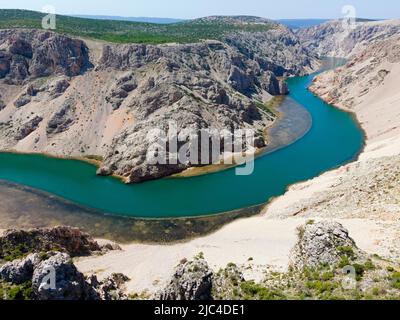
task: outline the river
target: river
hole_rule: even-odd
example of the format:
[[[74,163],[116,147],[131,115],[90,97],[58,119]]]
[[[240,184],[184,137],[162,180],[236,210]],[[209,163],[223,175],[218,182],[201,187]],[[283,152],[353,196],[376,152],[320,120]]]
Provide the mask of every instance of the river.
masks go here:
[[[78,204],[110,214],[133,217],[156,218],[190,217],[214,214],[265,203],[272,198],[283,194],[289,185],[315,177],[328,170],[344,164],[355,158],[361,152],[364,142],[364,133],[352,115],[327,104],[307,90],[315,74],[310,76],[292,78],[287,81],[291,93],[282,104],[296,102],[304,107],[312,118],[312,125],[309,131],[300,139],[286,147],[264,155],[256,159],[254,173],[248,176],[237,176],[234,169],[207,175],[189,178],[169,178],[133,185],[126,185],[113,178],[96,176],[96,167],[81,161],[52,158],[40,155],[32,155],[5,153],[0,153],[0,179],[24,185],[51,193]],[[330,58],[327,64],[331,69],[344,61]]]

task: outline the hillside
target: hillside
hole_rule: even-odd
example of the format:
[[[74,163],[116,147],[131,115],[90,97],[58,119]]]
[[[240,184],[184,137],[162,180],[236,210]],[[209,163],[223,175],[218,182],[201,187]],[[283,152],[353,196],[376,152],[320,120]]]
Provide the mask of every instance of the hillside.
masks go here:
[[[57,27],[56,32],[65,33],[70,35],[101,40],[118,43],[144,43],[148,44],[175,43],[187,43],[198,42],[203,39],[214,40],[222,40],[225,36],[239,32],[264,32],[274,28],[278,28],[278,24],[265,19],[250,17],[239,17],[235,18],[227,17],[215,17],[211,19],[207,18],[200,19],[171,24],[156,24],[136,22],[112,20],[104,20],[88,19],[57,15]],[[12,10],[2,9],[0,12],[0,29],[13,28],[20,28],[41,29],[41,22],[45,14],[33,11],[19,10]]]
[[[387,39],[393,35],[400,33],[400,20],[384,21],[371,21],[358,19],[354,29],[347,29],[343,28],[343,21],[331,21],[317,26],[313,26],[309,28],[301,29],[296,33],[303,45],[321,56],[333,56],[346,58],[363,50],[372,43]]]

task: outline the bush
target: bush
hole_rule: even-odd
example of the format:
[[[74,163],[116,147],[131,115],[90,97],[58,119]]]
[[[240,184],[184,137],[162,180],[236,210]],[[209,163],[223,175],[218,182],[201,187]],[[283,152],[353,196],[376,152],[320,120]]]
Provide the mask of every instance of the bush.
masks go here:
[[[333,279],[334,277],[334,273],[332,272],[326,272],[322,274],[321,279],[325,281],[328,281]]]
[[[255,283],[252,281],[246,281],[242,283],[240,287],[244,295],[245,299],[250,300],[256,299],[257,300],[276,300],[285,299],[285,297],[283,293],[279,291],[275,290],[270,290],[267,288]]]
[[[25,283],[21,285],[13,285],[6,283],[4,283],[0,282],[0,300],[31,300],[33,297],[32,283],[30,282]]]
[[[354,259],[355,255],[354,250],[351,246],[341,246],[337,248],[337,249],[341,255],[341,256],[345,256],[349,258],[350,259]]]
[[[309,289],[317,291],[317,293],[322,294],[327,292],[330,293],[336,288],[336,284],[332,282],[328,281],[325,282],[321,281],[309,281],[306,283],[306,287]]]
[[[396,272],[391,275],[392,287],[396,289],[399,289],[400,291],[400,272]]]

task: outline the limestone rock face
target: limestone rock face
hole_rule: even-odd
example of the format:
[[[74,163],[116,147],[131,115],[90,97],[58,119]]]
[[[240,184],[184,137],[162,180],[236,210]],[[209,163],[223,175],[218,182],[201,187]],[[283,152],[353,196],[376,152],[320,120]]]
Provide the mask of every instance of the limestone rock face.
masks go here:
[[[55,134],[63,132],[67,130],[73,123],[75,119],[74,108],[73,102],[68,101],[62,105],[61,108],[54,113],[48,123],[47,126],[46,130],[47,134]]]
[[[308,28],[300,29],[297,34],[301,41],[306,47],[322,56],[346,57],[346,58],[363,50],[372,43],[384,40],[394,35],[399,34],[400,30],[400,20],[394,20],[392,21],[356,22],[355,28],[346,28],[342,21],[332,21],[316,26]]]
[[[18,97],[14,103],[15,107],[17,107],[18,108],[23,106],[31,102],[31,98],[26,94],[23,94],[19,97]]]
[[[44,252],[55,249],[58,249],[64,251],[73,256],[87,255],[94,251],[100,251],[101,249],[99,245],[87,234],[82,232],[78,229],[69,227],[54,227],[56,228],[34,229],[29,231],[17,230],[7,230],[1,238],[0,236],[0,258],[5,256],[9,250],[23,244],[27,251]]]
[[[165,289],[159,292],[156,296],[156,300],[211,300],[212,298],[211,294],[212,286],[212,276],[213,274],[206,261],[202,259],[194,259],[196,260],[181,263],[176,269],[174,274],[170,282]]]
[[[33,291],[36,299],[41,300],[81,300],[85,298],[86,286],[87,286],[83,274],[79,272],[73,264],[69,255],[64,253],[58,253],[42,262],[36,267],[33,273],[32,282]],[[54,272],[55,282],[53,288],[51,281],[53,280],[46,281],[47,277],[51,276],[51,272]]]
[[[26,257],[27,258],[15,260],[11,262],[9,262],[4,265],[0,267],[0,279],[15,284],[21,284],[31,280],[34,268],[39,264],[41,260],[38,254],[31,254]]]
[[[396,73],[395,69],[400,62],[400,33],[384,40],[371,43],[367,48],[352,56],[352,59],[343,67],[318,75],[309,89],[329,103],[347,109],[354,109],[354,106],[362,104],[367,99],[368,95],[381,88],[388,83],[391,73]],[[397,114],[392,116],[397,118]]]
[[[135,111],[135,118],[140,121],[115,136],[111,146],[104,158],[103,167],[98,172],[102,174],[113,173],[126,178],[129,183],[159,178],[182,171],[194,165],[190,163],[171,164],[167,155],[166,164],[151,165],[145,155],[151,143],[146,136],[149,131],[155,128],[164,132],[168,130],[169,121],[176,122],[178,132],[192,131],[196,132],[205,128],[224,129],[230,131],[241,128],[261,128],[273,120],[255,106],[255,99],[260,100],[264,94],[280,95],[289,93],[275,76],[274,71],[281,76],[303,74],[312,69],[314,60],[307,56],[307,51],[302,49],[295,36],[288,29],[280,29],[272,35],[264,36],[260,34],[250,39],[263,43],[258,47],[254,47],[248,42],[239,40],[251,35],[229,36],[223,42],[211,41],[187,45],[105,45],[98,69],[114,69],[126,72],[130,70],[147,70],[145,79],[137,71],[133,75],[123,76],[123,81],[119,80],[106,98],[115,110],[127,105]],[[287,59],[276,56],[273,49],[268,49],[270,44],[281,41],[287,45],[287,52],[282,53]],[[121,85],[124,80],[132,91],[128,92]],[[179,144],[178,148],[189,142],[185,140]],[[259,141],[258,145],[265,145],[265,141]]]
[[[299,238],[297,243],[290,253],[290,267],[296,270],[302,270],[305,268],[317,268],[323,265],[336,265],[340,260],[343,254],[340,248],[347,247],[357,250],[354,240],[349,236],[348,231],[340,223],[327,221],[323,222],[308,224],[299,228]]]
[[[36,130],[43,119],[39,116],[34,115],[33,117],[29,119],[20,126],[17,134],[16,137],[17,140],[21,140],[28,136],[31,133]]]
[[[51,32],[34,30],[30,31],[8,30],[1,30],[0,35],[0,78],[5,78],[7,83],[18,84],[29,78],[34,78],[59,74],[70,76],[75,76],[80,74],[91,65],[89,60],[88,49],[83,41],[74,39]]]

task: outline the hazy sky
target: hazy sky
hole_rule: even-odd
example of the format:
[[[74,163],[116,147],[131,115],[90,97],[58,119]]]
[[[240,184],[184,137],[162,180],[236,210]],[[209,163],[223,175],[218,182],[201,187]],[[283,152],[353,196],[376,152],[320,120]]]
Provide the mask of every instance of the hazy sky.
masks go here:
[[[218,0],[94,0],[33,0],[29,1],[23,0],[0,0],[0,8],[15,8],[28,9],[40,11],[46,5],[53,5],[59,14],[82,14],[105,15],[133,16],[187,18],[193,18],[210,15],[255,15],[273,19],[284,18],[336,18],[341,16],[341,10],[344,5],[353,5],[357,10],[357,16],[365,18],[400,18],[400,0],[318,0]]]

